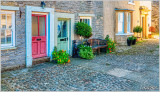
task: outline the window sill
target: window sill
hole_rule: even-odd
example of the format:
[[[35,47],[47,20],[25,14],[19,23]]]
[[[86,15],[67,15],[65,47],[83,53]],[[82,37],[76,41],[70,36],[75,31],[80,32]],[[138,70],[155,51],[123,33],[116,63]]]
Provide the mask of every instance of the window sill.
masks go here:
[[[135,5],[135,3],[128,2],[128,4]]]
[[[117,35],[133,35],[135,33],[116,33],[118,34],[114,34]]]
[[[14,50],[18,48],[16,47],[11,46],[9,47],[1,47],[1,49],[2,51],[7,50]]]

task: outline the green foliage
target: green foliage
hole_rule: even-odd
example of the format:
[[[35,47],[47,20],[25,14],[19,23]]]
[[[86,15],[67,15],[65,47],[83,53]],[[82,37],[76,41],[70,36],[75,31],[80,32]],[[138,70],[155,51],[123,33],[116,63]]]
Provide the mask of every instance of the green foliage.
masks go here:
[[[137,37],[132,36],[127,38],[132,41],[135,39],[136,41]]]
[[[107,35],[105,39],[107,42],[107,47],[108,45],[107,49],[107,53],[112,53],[115,49],[115,43],[110,37],[109,39],[109,35]]]
[[[78,46],[79,50],[80,48],[79,54],[81,58],[89,59],[93,59],[94,57],[93,51],[91,47],[87,46],[85,46],[81,44],[81,45]]]
[[[81,36],[85,38],[88,38],[92,36],[92,28],[87,24],[82,22],[78,22],[77,24],[76,22],[75,31],[76,34]]]
[[[59,64],[69,63],[70,62],[69,55],[70,54],[66,53],[67,52],[62,50],[58,51],[57,50],[55,46],[55,49],[52,53],[52,58],[55,62],[56,60],[58,64]]]
[[[143,29],[142,28],[141,26],[136,26],[135,28],[134,26],[133,32],[140,33],[141,33]]]

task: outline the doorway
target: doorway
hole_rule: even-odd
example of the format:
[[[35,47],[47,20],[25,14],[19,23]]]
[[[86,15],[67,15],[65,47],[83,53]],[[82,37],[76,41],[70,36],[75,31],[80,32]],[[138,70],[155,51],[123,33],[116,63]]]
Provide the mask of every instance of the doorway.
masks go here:
[[[58,19],[57,33],[57,38],[58,36],[57,41],[57,50],[66,50],[67,53],[69,53],[69,29],[70,25],[69,24],[69,20],[67,19]]]
[[[32,58],[38,58],[42,57],[47,56],[46,51],[46,15],[34,14],[32,14]]]

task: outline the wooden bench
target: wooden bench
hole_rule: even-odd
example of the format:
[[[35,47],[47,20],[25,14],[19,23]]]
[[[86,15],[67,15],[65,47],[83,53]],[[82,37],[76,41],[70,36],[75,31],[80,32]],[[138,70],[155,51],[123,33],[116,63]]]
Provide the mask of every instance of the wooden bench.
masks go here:
[[[91,47],[92,47],[93,51],[96,51],[94,50],[98,51],[98,54],[100,54],[100,49],[102,48],[106,48],[106,52],[107,50],[107,41],[103,39],[95,39],[91,38],[93,39],[88,39],[88,42]]]

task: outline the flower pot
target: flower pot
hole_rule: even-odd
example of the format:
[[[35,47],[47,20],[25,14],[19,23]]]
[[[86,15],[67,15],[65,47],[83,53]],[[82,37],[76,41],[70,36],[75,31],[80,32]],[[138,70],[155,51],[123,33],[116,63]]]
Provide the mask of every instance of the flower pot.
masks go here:
[[[132,45],[135,45],[136,43],[136,39],[135,39],[132,41]]]
[[[127,40],[127,44],[129,47],[132,43],[132,41],[128,39]]]
[[[137,40],[135,41],[141,41],[143,39],[141,37],[137,37]]]

